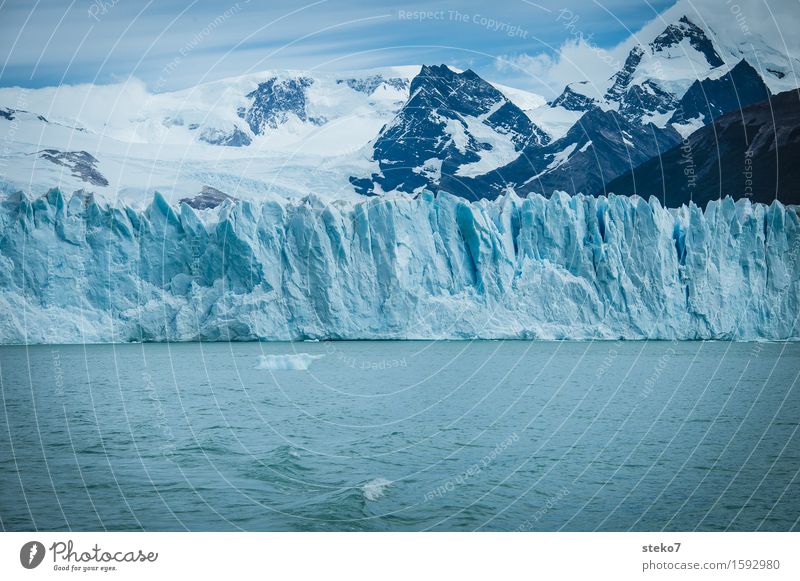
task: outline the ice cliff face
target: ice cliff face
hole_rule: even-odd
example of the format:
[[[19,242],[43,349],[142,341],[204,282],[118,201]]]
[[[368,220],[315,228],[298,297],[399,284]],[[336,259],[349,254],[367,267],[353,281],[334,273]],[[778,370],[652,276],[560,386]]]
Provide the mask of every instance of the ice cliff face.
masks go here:
[[[773,339],[796,338],[800,298],[800,220],[795,209],[727,199],[709,203],[704,211],[694,205],[671,211],[637,197],[531,196],[523,200],[512,194],[474,204],[446,194],[325,205],[313,196],[299,202],[225,202],[217,208],[198,212],[185,203],[175,209],[158,194],[145,211],[104,205],[83,193],[67,198],[55,190],[35,200],[17,194],[0,203],[0,339],[3,343],[156,340],[222,340],[326,338],[546,338]]]

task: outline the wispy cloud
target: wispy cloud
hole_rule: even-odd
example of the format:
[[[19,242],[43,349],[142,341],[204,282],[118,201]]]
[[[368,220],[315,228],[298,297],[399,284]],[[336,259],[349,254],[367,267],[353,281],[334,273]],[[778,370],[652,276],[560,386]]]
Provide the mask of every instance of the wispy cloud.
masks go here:
[[[555,56],[558,49],[565,45],[577,67],[591,66],[585,46],[614,47],[628,35],[625,26],[636,28],[674,0],[659,0],[632,8],[630,1],[606,0],[601,6],[589,0],[581,0],[572,9],[592,36],[591,42],[578,42],[558,17],[565,4],[556,0],[502,0],[488,4],[479,0],[397,2],[384,0],[366,3],[349,0],[306,0],[300,3],[286,0],[267,2],[198,0],[188,3],[175,0],[161,0],[145,4],[123,0],[75,0],[70,4],[49,0],[32,3],[12,0],[0,6],[0,54],[7,55],[7,62],[0,75],[0,85],[42,86],[60,82],[109,82],[135,75],[151,85],[163,75],[163,69],[180,56],[179,66],[173,67],[163,89],[181,88],[206,80],[271,68],[329,68],[346,69],[427,62],[443,62],[459,66],[471,66],[482,73],[520,81],[529,87],[542,85],[534,77],[552,75],[551,84],[567,78],[568,62]],[[613,11],[625,25],[607,16],[606,9]],[[497,66],[498,56],[511,65]]]

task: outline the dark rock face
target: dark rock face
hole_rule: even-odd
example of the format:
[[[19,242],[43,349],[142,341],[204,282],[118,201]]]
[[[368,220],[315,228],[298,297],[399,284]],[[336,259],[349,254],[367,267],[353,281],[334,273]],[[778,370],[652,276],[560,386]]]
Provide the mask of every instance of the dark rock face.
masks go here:
[[[703,206],[709,201],[729,195],[735,198],[747,197],[756,202],[770,203],[776,198],[787,204],[800,204],[800,98],[797,89],[779,94],[740,110],[733,111],[720,117],[713,123],[698,130],[677,146],[611,181],[605,186],[605,191],[627,195],[656,196],[672,208],[692,201]]]
[[[681,137],[671,128],[661,129],[651,124],[641,125],[630,122],[616,112],[596,109],[586,113],[568,132],[564,137],[541,148],[527,150],[514,162],[481,179],[481,185],[474,188],[480,191],[491,191],[494,198],[508,186],[513,187],[519,194],[538,193],[549,197],[557,189],[573,195],[579,193],[589,194],[601,189],[604,183],[679,142]]]
[[[237,199],[215,188],[205,185],[202,189],[200,193],[192,198],[183,198],[178,203],[184,203],[195,209],[205,209],[214,208],[220,205],[226,200],[235,200]]]
[[[574,89],[572,85],[588,85],[588,81],[582,81],[580,82],[567,85],[561,95],[548,104],[552,107],[556,107],[560,106],[571,111],[587,111],[597,106],[594,99]]]
[[[199,139],[209,144],[234,147],[241,147],[250,145],[252,141],[249,135],[237,127],[230,131],[227,131],[218,129],[208,128],[202,131]]]
[[[654,81],[648,80],[640,85],[636,85],[630,88],[621,101],[619,111],[621,115],[630,121],[640,122],[645,115],[666,114],[675,110],[678,101],[673,94],[662,89]]]
[[[15,114],[15,110],[8,108],[0,108],[0,117],[2,117],[10,121],[15,119],[14,112]]]
[[[98,160],[86,151],[74,151],[66,152],[55,149],[46,149],[39,152],[39,157],[53,163],[70,169],[73,176],[78,178],[87,183],[97,186],[108,186],[109,182],[99,171],[96,167]]]
[[[742,59],[734,68],[718,79],[706,79],[694,82],[680,101],[676,111],[669,122],[676,123],[681,123],[698,117],[706,124],[728,112],[740,109],[754,103],[768,99],[770,91],[758,73],[746,60]]]
[[[577,146],[567,161],[540,177],[533,180],[523,188],[523,192],[538,192],[550,196],[555,188],[572,194],[592,192],[610,179],[621,174],[680,141],[680,135],[670,127],[660,128],[652,124],[643,125],[631,122],[615,111],[589,111],[560,141],[559,145],[552,144],[549,149],[554,150],[562,145],[566,147],[574,142]],[[554,151],[547,160],[556,159]]]
[[[305,89],[313,84],[313,79],[306,77],[282,80],[274,77],[258,85],[257,89],[247,94],[247,98],[254,100],[249,107],[239,109],[238,113],[240,117],[246,121],[254,134],[259,135],[264,133],[267,128],[276,128],[287,121],[290,114],[294,114],[301,120],[320,125],[326,120],[309,116],[306,109],[306,96]]]
[[[384,191],[394,190],[415,193],[425,189],[444,191],[469,199],[494,198],[511,186],[521,195],[534,192],[549,196],[557,189],[571,194],[596,192],[607,182],[680,142],[680,136],[672,127],[662,128],[642,121],[643,111],[666,113],[674,109],[674,97],[654,84],[646,83],[629,89],[619,111],[601,109],[591,99],[568,87],[556,101],[575,110],[585,106],[589,109],[564,137],[552,142],[532,123],[522,111],[472,71],[459,74],[443,67],[424,67],[422,73],[412,81],[410,99],[392,123],[385,127],[374,144],[374,157],[382,172],[369,178],[353,177],[350,181],[358,192],[369,195],[375,193],[375,183]],[[510,136],[519,156],[503,167],[487,169],[483,175],[458,176],[458,168],[481,159],[481,152],[491,147],[470,132],[466,117],[479,120],[499,133]]]
[[[499,91],[472,71],[457,73],[445,66],[425,66],[410,84],[411,96],[394,120],[383,128],[373,145],[373,159],[378,162],[381,171],[370,178],[352,177],[351,182],[361,194],[371,194],[376,183],[385,191],[396,190],[410,193],[426,188],[436,191],[443,189],[458,194],[462,193],[462,179],[455,175],[460,166],[481,160],[480,152],[492,149],[492,144],[482,140],[471,132],[466,118],[472,118],[474,123],[481,123],[500,135],[508,136],[518,152],[531,145],[540,146],[549,140],[547,134],[532,123],[524,112],[511,102]]]
[[[510,101],[506,100],[504,104],[498,108],[485,119],[484,123],[500,134],[509,135],[517,151],[521,150],[527,146],[537,147],[549,142],[550,138],[546,133],[533,124],[525,113]]]
[[[639,46],[635,46],[629,53],[624,64],[622,69],[613,76],[614,81],[612,85],[608,90],[605,96],[607,100],[613,101],[620,100],[627,90],[631,80],[644,55],[644,49]]]

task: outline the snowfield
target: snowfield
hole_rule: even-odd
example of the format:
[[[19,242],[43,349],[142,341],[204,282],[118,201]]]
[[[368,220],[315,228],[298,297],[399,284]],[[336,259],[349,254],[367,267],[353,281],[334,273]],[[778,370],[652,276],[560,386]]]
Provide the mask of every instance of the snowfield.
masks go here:
[[[748,200],[711,202],[704,211],[693,205],[672,211],[637,197],[531,196],[523,200],[510,193],[494,201],[471,202],[446,194],[327,203],[312,195],[302,200],[226,201],[218,208],[196,211],[187,205],[172,206],[159,194],[145,210],[103,203],[81,193],[68,197],[55,190],[44,197],[11,196],[0,205],[0,343],[26,343],[220,340],[506,338],[577,339],[796,339],[800,298],[800,221],[795,207],[752,205]]]
[[[350,176],[369,175],[381,170],[371,157],[371,144],[383,127],[391,122],[409,98],[409,85],[422,67],[414,65],[339,72],[269,70],[212,82],[175,92],[153,93],[137,78],[113,85],[67,85],[37,89],[0,88],[0,111],[10,110],[11,120],[0,115],[0,134],[5,138],[0,165],[0,192],[13,193],[19,190],[41,196],[54,187],[66,192],[88,190],[109,201],[119,201],[138,208],[146,206],[156,190],[172,202],[195,195],[208,185],[240,199],[260,200],[275,196],[297,199],[313,192],[326,199],[359,199],[350,182]],[[91,184],[67,167],[43,161],[40,152],[49,149],[65,152],[85,152],[97,159],[96,169],[108,183]],[[242,108],[259,105],[247,96],[270,80],[281,87],[280,100],[267,100],[257,112],[274,117],[264,120],[256,134],[239,113]],[[513,159],[513,146],[501,137],[491,135],[498,148],[465,172],[486,171]],[[527,108],[544,106],[542,96],[493,83],[503,95]],[[484,129],[480,123],[472,122],[476,130]],[[296,86],[303,79],[307,86]]]

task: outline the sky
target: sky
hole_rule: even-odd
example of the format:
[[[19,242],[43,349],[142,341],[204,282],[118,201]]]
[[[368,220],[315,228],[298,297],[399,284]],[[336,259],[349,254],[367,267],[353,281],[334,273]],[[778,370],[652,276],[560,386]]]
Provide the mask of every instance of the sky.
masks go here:
[[[611,50],[676,0],[566,0],[523,0],[403,2],[339,0],[288,1],[155,1],[112,0],[32,1],[0,1],[0,86],[38,87],[65,84],[121,82],[132,76],[142,80],[150,90],[158,92],[185,88],[203,82],[270,69],[288,69],[341,71],[396,65],[444,63],[462,69],[471,68],[488,79],[552,97],[563,89],[564,79],[556,72],[559,50],[579,63],[582,55],[591,54],[596,62],[588,65],[577,76],[607,75],[620,65]]]

